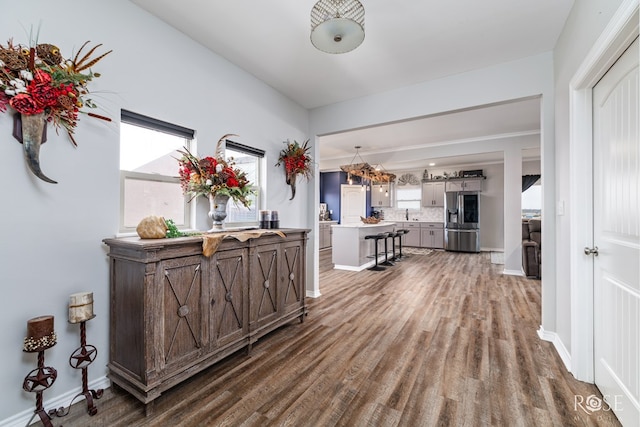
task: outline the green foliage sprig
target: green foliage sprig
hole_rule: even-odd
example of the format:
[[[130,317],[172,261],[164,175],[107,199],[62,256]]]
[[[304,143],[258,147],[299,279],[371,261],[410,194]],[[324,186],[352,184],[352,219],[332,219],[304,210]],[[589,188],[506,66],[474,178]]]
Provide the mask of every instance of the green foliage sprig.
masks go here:
[[[172,219],[165,219],[165,221],[167,228],[166,238],[171,238],[191,236],[199,234],[200,233],[190,233],[179,231],[178,227],[177,227]]]

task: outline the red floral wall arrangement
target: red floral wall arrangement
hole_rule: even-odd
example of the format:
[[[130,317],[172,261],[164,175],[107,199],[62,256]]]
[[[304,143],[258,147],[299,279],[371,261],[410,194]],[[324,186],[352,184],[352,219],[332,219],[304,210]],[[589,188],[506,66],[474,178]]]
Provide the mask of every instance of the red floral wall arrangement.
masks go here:
[[[286,183],[291,187],[292,195],[289,201],[294,199],[296,192],[296,183],[298,175],[304,176],[307,180],[311,178],[313,174],[312,163],[312,159],[308,153],[311,148],[308,144],[309,140],[306,140],[301,146],[297,141],[291,142],[288,140],[284,142],[287,147],[281,150],[276,166],[285,165]]]
[[[72,59],[65,59],[57,46],[45,42],[28,47],[15,43],[10,39],[6,46],[0,45],[0,112],[5,112],[11,109],[15,111],[14,120],[14,135],[24,146],[25,158],[30,169],[37,177],[47,182],[56,183],[42,173],[39,162],[40,145],[46,140],[46,125],[51,122],[57,129],[64,128],[67,132],[72,143],[77,145],[72,133],[78,122],[80,113],[85,113],[90,116],[110,121],[109,118],[84,110],[97,108],[90,96],[87,83],[101,75],[89,69],[112,51],[107,52],[92,58],[99,44],[90,49],[85,55],[81,53],[89,42],[85,42]]]

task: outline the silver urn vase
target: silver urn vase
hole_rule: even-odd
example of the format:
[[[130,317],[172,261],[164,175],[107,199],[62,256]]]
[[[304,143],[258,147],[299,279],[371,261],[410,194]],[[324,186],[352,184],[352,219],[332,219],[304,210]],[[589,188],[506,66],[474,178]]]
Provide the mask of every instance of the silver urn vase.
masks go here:
[[[213,223],[212,228],[207,231],[211,232],[220,231],[224,229],[224,221],[227,215],[227,204],[230,198],[228,195],[216,194],[217,195],[210,194],[209,199],[210,209],[208,215]]]

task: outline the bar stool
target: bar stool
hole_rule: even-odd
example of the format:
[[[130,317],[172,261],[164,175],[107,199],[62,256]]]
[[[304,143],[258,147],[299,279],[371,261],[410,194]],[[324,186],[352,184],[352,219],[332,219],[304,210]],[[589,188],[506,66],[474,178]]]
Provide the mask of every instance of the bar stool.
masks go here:
[[[375,257],[375,262],[374,266],[368,267],[367,270],[378,271],[382,271],[386,268],[378,264],[378,243],[380,239],[385,239],[385,244],[389,233],[380,233],[373,235],[366,235],[365,240],[374,239]]]
[[[402,254],[402,236],[403,236],[411,231],[408,229],[400,229],[395,231],[399,234],[399,251],[398,258],[401,259],[407,258],[407,256]]]
[[[399,239],[399,244],[401,247],[401,239],[403,234],[401,230],[397,230],[391,233],[390,232],[390,237],[392,237],[392,255],[391,261],[396,262],[403,260],[400,258],[402,258],[400,253],[396,255],[396,239]]]
[[[395,233],[388,232],[382,234],[386,234],[384,245],[385,255],[385,261],[379,264],[385,266],[394,266],[395,264],[392,260],[388,258],[388,252],[389,254],[388,247],[388,239],[392,238],[392,245],[393,243],[393,239],[392,234],[394,234]]]

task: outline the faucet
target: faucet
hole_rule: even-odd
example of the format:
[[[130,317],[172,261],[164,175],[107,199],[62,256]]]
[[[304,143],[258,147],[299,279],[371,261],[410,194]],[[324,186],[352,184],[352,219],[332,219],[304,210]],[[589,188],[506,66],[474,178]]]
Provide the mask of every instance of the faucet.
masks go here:
[[[406,210],[405,217],[408,222],[409,219],[409,212],[408,207]]]

